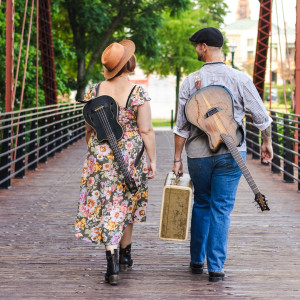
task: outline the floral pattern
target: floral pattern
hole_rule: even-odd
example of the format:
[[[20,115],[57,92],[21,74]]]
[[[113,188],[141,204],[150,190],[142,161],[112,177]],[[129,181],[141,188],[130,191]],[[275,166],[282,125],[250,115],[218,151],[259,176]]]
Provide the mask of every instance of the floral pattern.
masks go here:
[[[118,164],[114,159],[113,153],[108,143],[104,142],[100,143],[93,132],[88,143],[88,150],[84,164],[81,179],[77,218],[75,226],[76,237],[86,241],[93,242],[98,244],[103,243],[106,245],[114,245],[119,243],[126,225],[130,223],[146,222],[146,214],[148,194],[147,169],[147,163],[145,153],[143,155],[138,165],[134,167],[135,158],[142,148],[143,144],[142,139],[137,126],[137,107],[150,99],[142,87],[135,85],[125,107],[119,107],[119,113],[118,120],[123,128],[124,134],[122,139],[118,142],[126,164],[127,164],[129,172],[136,182],[138,187],[138,192],[134,195],[130,193],[124,181],[124,177],[119,169]],[[96,96],[96,85],[94,85],[86,95],[85,100],[91,99]]]

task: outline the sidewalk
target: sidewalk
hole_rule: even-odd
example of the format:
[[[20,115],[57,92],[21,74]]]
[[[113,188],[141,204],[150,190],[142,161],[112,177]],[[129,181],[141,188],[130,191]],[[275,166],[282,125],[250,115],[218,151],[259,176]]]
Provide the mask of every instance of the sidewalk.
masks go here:
[[[270,212],[263,213],[257,210],[253,202],[253,194],[243,178],[240,183],[236,204],[233,215],[225,271],[228,276],[225,281],[217,283],[208,283],[207,268],[202,276],[191,274],[189,270],[189,242],[175,242],[158,240],[158,233],[162,190],[166,174],[171,170],[173,158],[173,134],[169,131],[156,131],[158,162],[158,175],[150,184],[147,223],[135,225],[133,244],[134,270],[120,274],[120,283],[116,288],[105,283],[104,276],[106,265],[104,247],[99,247],[74,239],[74,228],[81,170],[86,150],[84,139],[74,144],[34,172],[30,172],[25,179],[15,180],[11,190],[0,190],[0,224],[1,228],[0,249],[0,299],[239,299],[300,299],[300,198],[296,190],[296,185],[283,183],[280,176],[274,175],[248,156],[248,166],[262,191],[269,200]]]

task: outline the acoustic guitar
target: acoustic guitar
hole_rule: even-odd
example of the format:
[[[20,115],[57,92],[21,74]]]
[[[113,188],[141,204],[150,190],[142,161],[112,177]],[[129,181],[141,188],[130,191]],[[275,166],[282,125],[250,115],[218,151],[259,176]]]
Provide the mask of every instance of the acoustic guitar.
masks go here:
[[[121,126],[118,121],[118,105],[115,100],[111,97],[107,95],[103,95],[92,99],[88,101],[82,100],[78,102],[85,103],[83,110],[83,115],[86,122],[95,130],[97,139],[100,143],[106,141],[108,141],[112,149],[115,158],[119,166],[124,177],[125,183],[131,193],[135,194],[138,190],[138,189],[134,180],[130,175],[122,154],[120,149],[118,145],[118,141],[123,137],[123,130]],[[135,167],[142,154],[142,150],[138,156],[135,162]]]
[[[192,95],[186,104],[185,109],[186,119],[192,124],[205,132],[208,137],[210,149],[216,153],[223,142],[226,145],[242,172],[244,176],[255,196],[255,200],[262,211],[269,210],[266,198],[259,190],[239,151],[238,151],[237,146],[241,145],[244,137],[244,131],[241,125],[236,122],[234,118],[232,97],[230,91],[222,86],[215,85],[202,88]]]

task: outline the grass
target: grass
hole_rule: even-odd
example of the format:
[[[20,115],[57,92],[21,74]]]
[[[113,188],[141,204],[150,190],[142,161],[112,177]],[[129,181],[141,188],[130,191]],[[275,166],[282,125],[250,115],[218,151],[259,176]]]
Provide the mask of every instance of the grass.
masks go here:
[[[275,102],[271,104],[271,108],[272,110],[284,113],[286,113],[286,111],[285,104],[279,104]],[[292,113],[291,107],[290,103],[287,103],[287,107],[288,113]],[[266,108],[269,109],[270,105],[268,104],[270,103],[265,101],[264,103]]]
[[[152,123],[153,127],[163,127],[165,126],[170,127],[171,125],[171,120],[169,119],[152,119]],[[173,126],[175,126],[175,122],[174,121]]]

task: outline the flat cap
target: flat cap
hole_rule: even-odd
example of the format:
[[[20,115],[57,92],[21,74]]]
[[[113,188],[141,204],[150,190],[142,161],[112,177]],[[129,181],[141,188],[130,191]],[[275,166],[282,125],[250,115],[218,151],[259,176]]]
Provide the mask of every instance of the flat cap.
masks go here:
[[[209,46],[216,47],[222,47],[223,45],[223,41],[224,41],[222,33],[216,28],[212,27],[207,27],[198,31],[192,35],[189,39],[191,42],[200,43],[204,43]]]

